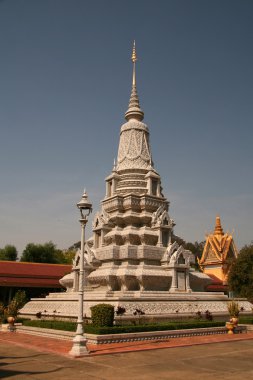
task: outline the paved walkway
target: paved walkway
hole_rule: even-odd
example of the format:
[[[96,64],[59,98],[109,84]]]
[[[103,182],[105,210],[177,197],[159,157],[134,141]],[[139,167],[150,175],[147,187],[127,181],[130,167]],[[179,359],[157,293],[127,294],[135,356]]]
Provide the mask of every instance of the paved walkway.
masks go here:
[[[104,355],[90,356],[78,359],[72,359],[62,356],[66,351],[69,342],[57,341],[57,348],[58,352],[62,351],[61,355],[47,352],[50,347],[45,347],[46,338],[37,338],[41,345],[33,349],[23,346],[30,344],[32,347],[35,343],[35,339],[31,337],[30,342],[18,342],[18,338],[26,338],[21,334],[12,334],[7,339],[7,334],[1,334],[0,349],[0,378],[15,380],[67,380],[71,379],[78,380],[106,380],[117,379],[132,380],[136,379],[141,380],[186,380],[236,380],[240,379],[247,380],[253,380],[253,339],[235,340],[242,337],[229,337],[229,341],[204,345],[200,343],[196,345],[183,347],[165,348],[160,350],[151,349],[152,343],[148,350]],[[160,343],[157,343],[157,347],[161,348]]]
[[[200,336],[173,338],[166,340],[158,340],[139,342],[130,342],[93,345],[87,345],[90,352],[90,356],[137,351],[142,351],[167,348],[200,345],[214,343],[238,341],[253,340],[253,332],[249,332],[247,333],[230,335],[228,334],[223,334]],[[67,356],[72,346],[72,342],[58,339],[43,337],[17,332],[0,332],[0,344],[9,343],[19,346],[33,349],[42,352],[49,352],[61,355]]]

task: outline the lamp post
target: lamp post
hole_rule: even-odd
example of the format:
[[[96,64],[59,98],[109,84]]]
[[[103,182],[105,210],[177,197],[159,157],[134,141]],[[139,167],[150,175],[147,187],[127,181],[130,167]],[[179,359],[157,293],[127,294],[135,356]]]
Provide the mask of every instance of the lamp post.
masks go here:
[[[84,288],[83,290],[84,284],[84,255],[85,233],[85,228],[88,220],[87,218],[92,211],[92,205],[89,201],[85,189],[80,202],[76,204],[80,211],[81,215],[80,221],[81,227],[81,245],[79,265],[80,265],[79,276],[78,299],[78,312],[77,327],[76,334],[73,340],[73,345],[71,351],[68,353],[72,356],[77,357],[88,355],[88,351],[86,345],[86,340],[83,334],[83,298]]]

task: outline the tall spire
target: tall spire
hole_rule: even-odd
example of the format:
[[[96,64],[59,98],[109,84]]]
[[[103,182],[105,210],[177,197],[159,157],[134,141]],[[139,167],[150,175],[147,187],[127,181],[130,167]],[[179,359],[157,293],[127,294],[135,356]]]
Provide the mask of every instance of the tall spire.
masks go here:
[[[144,118],[144,114],[140,107],[139,100],[137,92],[136,83],[136,64],[137,58],[135,45],[135,41],[134,40],[132,55],[131,59],[133,63],[133,72],[132,85],[132,89],[130,97],[128,109],[125,114],[125,116],[126,120],[135,119],[139,120],[140,121]]]
[[[218,216],[216,216],[216,222],[215,226],[214,235],[224,235],[224,234],[221,224],[220,217]]]
[[[136,86],[136,64],[137,58],[136,53],[135,42],[135,40],[133,44],[132,59],[131,57],[133,64],[133,75],[132,86]]]

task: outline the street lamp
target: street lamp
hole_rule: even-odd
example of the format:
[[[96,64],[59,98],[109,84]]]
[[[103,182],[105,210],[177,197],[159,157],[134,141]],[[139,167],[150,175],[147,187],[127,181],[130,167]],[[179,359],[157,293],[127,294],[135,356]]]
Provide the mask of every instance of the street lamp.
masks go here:
[[[86,340],[83,334],[83,298],[84,288],[83,290],[84,282],[84,255],[85,233],[85,228],[88,220],[87,218],[92,211],[92,205],[89,201],[85,189],[80,202],[76,204],[80,211],[81,215],[80,221],[81,227],[81,245],[79,265],[80,265],[79,276],[78,299],[78,312],[77,327],[76,334],[73,340],[73,345],[71,351],[68,353],[72,356],[77,357],[88,355],[88,351],[86,345]]]

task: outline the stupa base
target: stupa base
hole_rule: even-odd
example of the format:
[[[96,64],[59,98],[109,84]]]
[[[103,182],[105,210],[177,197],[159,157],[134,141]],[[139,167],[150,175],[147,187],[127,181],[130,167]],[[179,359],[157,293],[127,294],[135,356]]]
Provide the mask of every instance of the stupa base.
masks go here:
[[[106,291],[102,292],[95,291],[91,292],[85,292],[84,297],[84,315],[90,318],[90,307],[100,303],[105,303],[113,305],[115,309],[119,306],[124,307],[126,311],[125,315],[132,316],[136,309],[140,310],[147,316],[164,315],[177,316],[190,315],[195,316],[197,312],[204,313],[207,311],[214,314],[228,314],[227,304],[230,300],[224,293],[216,292],[208,292],[176,293],[149,291],[138,291],[114,292]],[[78,294],[73,291],[68,293],[51,293],[45,299],[37,298],[32,299],[21,309],[20,314],[25,317],[36,319],[39,314],[44,318],[66,319],[75,320],[78,313]],[[245,299],[238,299],[239,306],[245,312],[251,313],[253,305]]]

